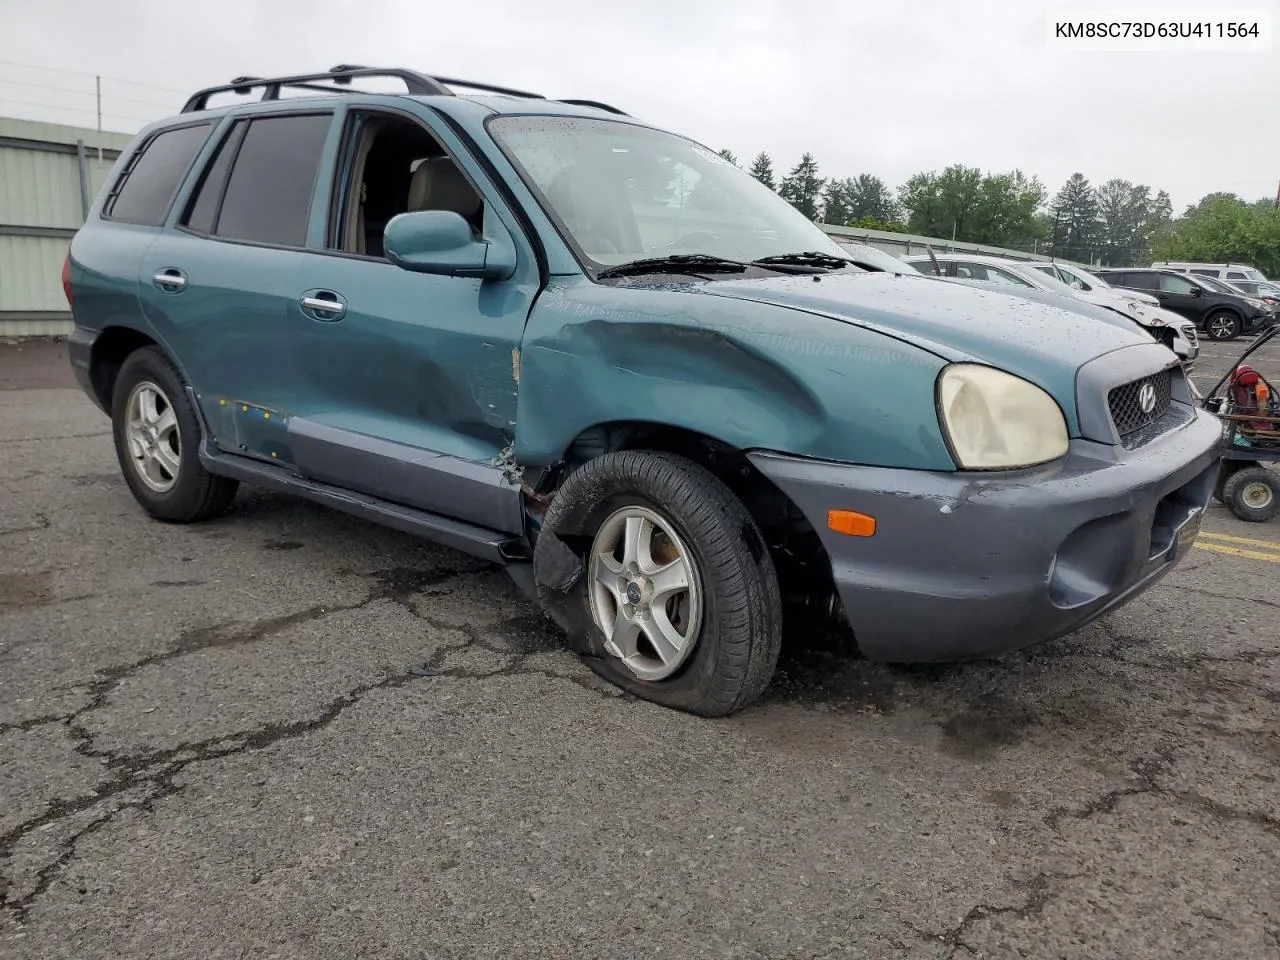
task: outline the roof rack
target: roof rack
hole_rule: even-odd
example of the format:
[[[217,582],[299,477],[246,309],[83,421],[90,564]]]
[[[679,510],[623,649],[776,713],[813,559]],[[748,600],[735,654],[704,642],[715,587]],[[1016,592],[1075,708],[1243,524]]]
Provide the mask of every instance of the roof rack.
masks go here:
[[[182,114],[207,109],[210,97],[222,93],[234,93],[244,96],[261,87],[263,92],[259,102],[279,100],[282,88],[297,89],[328,93],[365,93],[350,87],[352,80],[362,78],[395,78],[404,82],[408,95],[455,95],[451,87],[459,87],[511,97],[546,100],[543,95],[485,83],[433,76],[402,68],[378,68],[340,63],[326,72],[269,78],[243,76],[235,78],[228,84],[201,89],[191,96],[182,107]],[[594,100],[569,99],[556,102],[599,109],[623,116],[628,115],[612,106]],[[323,81],[337,86],[326,86]]]

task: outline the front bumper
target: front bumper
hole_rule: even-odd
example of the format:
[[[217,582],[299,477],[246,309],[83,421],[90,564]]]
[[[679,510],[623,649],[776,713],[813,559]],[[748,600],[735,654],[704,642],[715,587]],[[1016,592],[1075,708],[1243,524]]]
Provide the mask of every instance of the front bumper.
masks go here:
[[[1274,313],[1260,313],[1246,320],[1244,328],[1244,331],[1248,333],[1259,333],[1275,325],[1277,321],[1277,315]]]
[[[1077,439],[1065,459],[1048,468],[996,473],[941,473],[857,466],[764,453],[751,454],[752,462],[803,510],[825,546],[845,612],[864,656],[883,662],[959,661],[998,655],[1067,634],[1129,600],[1168,573],[1194,540],[1218,472],[1220,423],[1211,415],[1197,410],[1189,423],[1132,452]],[[833,509],[855,510],[876,517],[876,533],[864,539],[829,531],[826,513]]]

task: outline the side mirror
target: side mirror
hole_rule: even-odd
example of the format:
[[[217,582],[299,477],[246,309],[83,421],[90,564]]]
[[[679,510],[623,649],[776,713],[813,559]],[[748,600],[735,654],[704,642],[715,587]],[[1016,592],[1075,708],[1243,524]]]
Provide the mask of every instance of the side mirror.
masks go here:
[[[1194,286],[1190,291],[1190,295],[1193,297],[1200,297],[1204,294],[1202,288],[1198,286]]]
[[[506,279],[514,275],[516,263],[514,247],[508,237],[475,239],[471,227],[463,217],[452,211],[428,210],[399,214],[389,221],[384,230],[384,249],[389,260],[398,267],[411,271],[438,275],[476,277],[490,279]]]

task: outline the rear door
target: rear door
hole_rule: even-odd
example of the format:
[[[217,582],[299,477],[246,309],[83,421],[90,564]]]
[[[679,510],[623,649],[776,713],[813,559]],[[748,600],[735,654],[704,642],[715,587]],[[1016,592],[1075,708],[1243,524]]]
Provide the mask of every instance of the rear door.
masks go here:
[[[150,135],[123,161],[98,213],[78,231],[71,248],[76,292],[74,311],[77,324],[97,331],[114,324],[146,327],[137,282],[139,265],[159,235],[179,190],[216,124],[209,119],[168,127]]]
[[[289,311],[303,255],[316,180],[333,119],[332,109],[296,109],[229,118],[203,156],[201,170],[180,197],[169,226],[143,257],[140,279],[143,303],[149,320],[183,368],[220,449],[264,459],[289,461],[290,455],[279,412],[288,409],[296,396],[298,382],[290,338]]]

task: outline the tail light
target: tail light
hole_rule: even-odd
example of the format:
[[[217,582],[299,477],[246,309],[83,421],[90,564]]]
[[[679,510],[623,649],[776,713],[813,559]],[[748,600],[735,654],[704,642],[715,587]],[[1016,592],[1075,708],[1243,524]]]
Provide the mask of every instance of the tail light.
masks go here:
[[[69,253],[64,260],[61,276],[63,290],[69,306],[73,306],[73,294],[70,282],[70,257]]]

